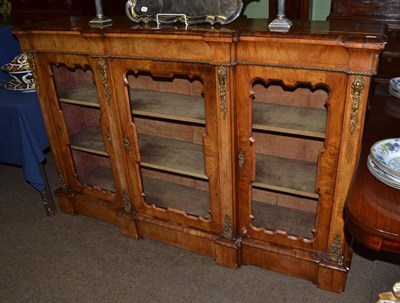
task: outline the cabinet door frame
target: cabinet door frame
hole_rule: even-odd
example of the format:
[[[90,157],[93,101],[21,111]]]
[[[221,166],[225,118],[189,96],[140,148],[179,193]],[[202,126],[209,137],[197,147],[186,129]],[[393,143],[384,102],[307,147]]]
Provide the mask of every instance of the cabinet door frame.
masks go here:
[[[104,93],[103,86],[105,82],[104,71],[100,65],[98,58],[92,58],[83,54],[35,53],[35,62],[40,61],[40,65],[35,65],[36,72],[41,80],[40,87],[47,88],[38,92],[41,101],[41,105],[45,118],[52,121],[47,124],[47,130],[60,180],[64,191],[84,196],[86,195],[98,198],[109,202],[116,207],[122,208],[124,203],[124,196],[128,191],[123,172],[118,168],[121,160],[118,150],[119,143],[112,141],[118,138],[118,123],[113,122],[114,110],[111,105],[116,102],[108,100]],[[78,180],[71,149],[71,144],[61,108],[54,78],[54,74],[52,70],[52,66],[64,66],[69,69],[90,69],[93,74],[94,87],[98,96],[101,133],[104,143],[105,150],[108,155],[110,161],[114,184],[115,192],[106,191],[96,186],[88,186],[79,182]]]
[[[333,208],[335,186],[341,139],[341,135],[345,106],[346,92],[343,88],[347,82],[347,75],[343,73],[319,71],[307,71],[299,69],[281,68],[261,66],[237,66],[237,81],[244,84],[236,88],[237,104],[237,144],[238,182],[239,230],[240,236],[244,239],[251,239],[271,242],[289,247],[300,248],[323,252],[327,250],[327,241],[329,237]],[[295,86],[298,82],[308,84],[313,88],[323,85],[328,89],[328,98],[325,105],[327,109],[326,134],[323,145],[318,157],[316,191],[319,195],[316,216],[314,237],[308,240],[303,237],[294,237],[279,231],[269,231],[264,228],[257,228],[252,225],[251,203],[252,197],[251,189],[252,182],[255,178],[255,148],[253,143],[252,126],[252,84],[257,78],[266,83],[270,80],[280,80],[284,85]]]
[[[165,60],[161,62],[150,60],[144,60],[115,58],[113,62],[113,79],[121,116],[121,127],[125,143],[125,157],[132,187],[133,208],[136,215],[149,217],[176,223],[181,225],[200,229],[208,232],[221,233],[227,238],[233,238],[233,210],[232,206],[233,196],[233,176],[232,163],[233,153],[231,124],[233,119],[229,91],[231,72],[227,66],[215,66],[210,64],[191,62],[177,62]],[[208,177],[211,215],[208,219],[188,214],[184,211],[155,207],[145,202],[140,165],[141,157],[140,153],[137,127],[132,117],[128,91],[129,85],[125,75],[129,72],[138,73],[148,73],[153,76],[170,78],[179,75],[202,79],[206,118],[205,125],[206,131],[203,137],[203,147],[205,151],[205,173]]]

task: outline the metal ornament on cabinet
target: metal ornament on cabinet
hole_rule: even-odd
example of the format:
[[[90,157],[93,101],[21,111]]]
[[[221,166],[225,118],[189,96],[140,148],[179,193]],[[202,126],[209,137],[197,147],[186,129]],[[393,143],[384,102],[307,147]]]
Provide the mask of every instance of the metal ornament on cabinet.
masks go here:
[[[363,95],[362,92],[364,88],[364,81],[363,77],[359,76],[355,76],[352,83],[351,89],[350,101],[351,99],[351,107],[350,122],[349,129],[352,134],[355,130],[357,126],[359,118],[358,119],[359,113],[359,106],[362,100]]]
[[[108,77],[106,65],[106,62],[104,58],[99,58],[99,59],[98,63],[101,77],[105,95],[107,99],[107,103],[110,104],[111,95],[108,83]]]
[[[28,52],[27,55],[28,62],[30,67],[34,83],[35,83],[35,88],[38,94],[40,94],[40,82],[38,77],[37,74],[35,61],[32,53],[30,52]]]
[[[124,191],[123,194],[124,206],[124,210],[128,213],[132,212],[131,201],[127,192]]]
[[[238,164],[241,170],[245,169],[244,168],[245,162],[245,155],[243,150],[239,152],[238,159]]]
[[[107,128],[107,136],[106,134],[107,138],[107,139],[110,145],[112,145],[112,141],[111,134],[109,128]]]
[[[325,254],[325,259],[328,261],[336,263],[340,265],[343,265],[344,261],[344,257],[341,253],[341,248],[342,250],[341,243],[341,237],[337,235],[336,234],[332,242],[331,248],[329,252]]]
[[[89,22],[89,26],[91,27],[98,28],[102,28],[107,27],[112,25],[112,19],[103,15],[103,12],[101,0],[95,0],[96,12],[96,17]]]
[[[220,92],[220,100],[221,98],[220,105],[221,103],[220,108],[223,118],[225,118],[227,114],[228,110],[227,105],[227,96],[226,98],[228,84],[227,86],[227,70],[226,66],[219,66],[218,71],[218,88]]]
[[[288,32],[291,26],[292,26],[292,22],[288,19],[286,18],[285,13],[285,0],[278,0],[278,3],[277,16],[268,26],[269,30],[275,32]]]
[[[59,183],[60,183],[63,189],[63,190],[67,190],[67,187],[64,176],[63,175],[61,172],[62,171],[57,171]]]
[[[233,234],[232,221],[229,215],[227,213],[224,218],[223,227],[223,229],[222,236],[226,239],[232,240],[233,238]]]
[[[125,134],[123,141],[123,147],[128,150],[130,149],[130,142],[127,136]]]

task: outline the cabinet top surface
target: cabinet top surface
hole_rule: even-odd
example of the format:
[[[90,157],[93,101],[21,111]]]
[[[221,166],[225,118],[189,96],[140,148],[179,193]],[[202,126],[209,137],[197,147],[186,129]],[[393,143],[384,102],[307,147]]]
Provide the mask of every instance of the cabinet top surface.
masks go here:
[[[386,40],[386,26],[380,23],[368,22],[326,21],[307,21],[293,20],[293,25],[288,33],[274,32],[268,31],[268,25],[269,21],[265,19],[239,19],[232,23],[227,25],[212,25],[206,24],[185,26],[184,24],[179,23],[157,26],[157,23],[141,24],[136,24],[123,17],[113,17],[113,25],[102,29],[98,29],[89,27],[88,22],[92,19],[79,17],[70,17],[70,18],[55,20],[27,25],[14,28],[14,33],[18,35],[26,33],[65,34],[80,34],[86,36],[115,36],[156,35],[198,37],[208,37],[224,39],[235,39],[239,40],[254,39],[288,39],[328,41],[338,43],[349,42],[365,44],[384,44]]]

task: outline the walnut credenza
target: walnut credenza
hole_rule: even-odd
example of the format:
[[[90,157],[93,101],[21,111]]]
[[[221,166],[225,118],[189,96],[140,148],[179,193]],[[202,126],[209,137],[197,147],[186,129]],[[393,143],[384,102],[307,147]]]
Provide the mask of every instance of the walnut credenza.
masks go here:
[[[295,23],[290,33],[268,33],[266,20],[239,20],[225,27],[203,25],[186,28],[179,24],[169,26],[135,25],[116,18],[113,26],[102,30],[87,27],[88,19],[71,18],[65,21],[14,29],[23,50],[28,52],[35,75],[37,89],[62,187],[56,191],[61,211],[70,214],[81,214],[118,225],[123,234],[134,239],[150,238],[212,257],[220,264],[233,268],[250,264],[308,279],[321,288],[338,292],[344,290],[352,253],[344,234],[343,207],[358,155],[371,77],[376,72],[378,55],[384,45],[383,27],[367,24],[355,26],[343,23],[312,22]]]

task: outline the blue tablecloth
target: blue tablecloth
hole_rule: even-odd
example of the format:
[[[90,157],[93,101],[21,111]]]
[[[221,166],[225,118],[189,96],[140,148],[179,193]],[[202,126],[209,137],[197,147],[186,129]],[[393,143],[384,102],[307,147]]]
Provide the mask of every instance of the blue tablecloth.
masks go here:
[[[22,166],[25,179],[41,192],[45,189],[45,182],[41,173],[39,165],[45,159],[44,150],[49,147],[49,143],[39,105],[35,93],[24,93],[8,91],[1,87],[0,92],[0,162]]]
[[[17,40],[11,33],[12,26],[8,25],[0,25],[0,66],[2,66],[7,63],[8,63],[16,56],[20,53],[20,48],[19,44]],[[6,72],[0,71],[0,79],[4,79],[9,80],[11,79]]]
[[[0,162],[10,164],[21,165],[23,169],[25,179],[41,192],[45,189],[45,181],[40,169],[40,163],[45,160],[44,150],[49,147],[49,143],[38,101],[35,92],[31,93],[26,93],[10,91],[0,87]],[[20,53],[18,41],[11,34],[11,26],[0,26],[0,62],[1,66],[11,61],[14,57]],[[1,75],[0,78],[8,80],[10,79],[8,75],[0,70]]]

